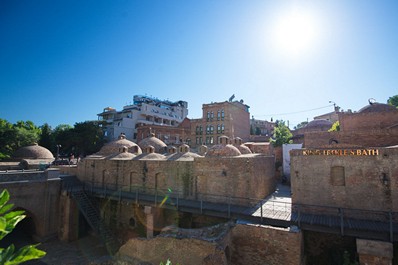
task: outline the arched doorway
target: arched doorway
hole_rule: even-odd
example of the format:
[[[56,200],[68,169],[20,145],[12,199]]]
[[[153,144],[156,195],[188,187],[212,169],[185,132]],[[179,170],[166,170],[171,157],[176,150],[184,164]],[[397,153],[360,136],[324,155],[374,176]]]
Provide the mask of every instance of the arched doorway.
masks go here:
[[[37,243],[34,239],[34,235],[36,235],[36,227],[34,217],[30,212],[20,208],[15,210],[21,210],[25,211],[26,216],[23,220],[18,223],[11,233],[4,237],[0,242],[0,247],[5,248],[12,244],[17,248],[17,249],[27,245]]]

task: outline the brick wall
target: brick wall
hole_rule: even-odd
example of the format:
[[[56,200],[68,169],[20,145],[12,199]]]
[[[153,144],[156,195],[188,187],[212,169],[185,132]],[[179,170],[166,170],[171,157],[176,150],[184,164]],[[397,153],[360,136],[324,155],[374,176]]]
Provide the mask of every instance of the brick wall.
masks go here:
[[[206,228],[202,229],[191,229],[188,234],[176,231],[180,238],[176,238],[175,235],[156,237],[152,239],[133,238],[120,248],[118,255],[122,255],[130,257],[138,261],[143,261],[158,265],[161,261],[165,262],[168,258],[174,263],[194,265],[223,265],[236,265],[240,264],[261,265],[267,264],[270,265],[302,265],[303,241],[301,232],[291,232],[285,229],[247,225],[236,225],[229,230],[229,232],[207,238]]]
[[[291,151],[291,173],[292,203],[328,206],[385,211],[398,211],[398,148],[378,148],[378,155],[303,155],[303,150],[295,150]],[[331,174],[333,167],[342,167],[344,170],[344,181],[333,182]],[[387,183],[383,183],[383,173],[387,179]]]
[[[78,177],[83,181],[92,182],[98,185],[106,184],[110,188],[118,186],[122,186],[124,190],[129,190],[130,188],[143,187],[147,188],[148,192],[155,192],[155,190],[166,190],[170,188],[174,193],[178,192],[181,197],[192,199],[203,199],[209,201],[225,201],[229,197],[237,197],[262,199],[274,191],[276,183],[274,177],[274,157],[257,154],[234,157],[225,157],[197,158],[193,161],[169,161],[153,160],[149,161],[137,160],[117,160],[95,159],[85,159],[78,167]],[[235,199],[232,203],[248,205],[254,202],[247,199]]]
[[[393,125],[398,124],[398,109],[393,111],[372,112],[364,113],[339,113],[339,117],[340,127],[341,131],[352,131],[363,130],[368,131],[374,129],[385,129]]]
[[[333,140],[337,141],[339,145],[340,144],[350,145],[354,146],[375,147],[384,147],[389,146],[398,145],[398,129],[390,129],[386,130],[373,130],[351,131],[327,132],[312,132],[304,134],[304,148],[315,148],[322,147],[331,146]]]
[[[298,265],[302,264],[303,241],[301,232],[290,232],[284,229],[246,225],[237,225],[231,232],[232,247],[231,248],[231,265],[245,264],[256,265],[261,265],[265,264],[270,265],[278,265],[282,264],[287,265]]]

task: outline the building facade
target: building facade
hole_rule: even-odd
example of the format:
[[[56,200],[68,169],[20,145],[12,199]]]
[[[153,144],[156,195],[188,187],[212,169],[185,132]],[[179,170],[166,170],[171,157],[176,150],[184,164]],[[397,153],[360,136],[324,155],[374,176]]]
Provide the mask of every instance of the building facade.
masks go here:
[[[218,144],[220,137],[224,135],[232,139],[237,137],[241,138],[243,142],[249,141],[250,131],[250,119],[249,106],[243,103],[243,101],[232,101],[228,101],[215,103],[205,104],[202,105],[203,114],[202,118],[191,120],[191,146],[196,147],[202,145],[202,144],[211,146],[212,145]]]
[[[121,133],[125,134],[127,139],[134,141],[137,141],[137,127],[141,125],[156,125],[172,127],[176,127],[188,116],[188,103],[184,101],[179,101],[173,102],[166,100],[161,100],[152,97],[135,95],[133,98],[134,99],[133,104],[127,105],[123,107],[123,110],[119,111],[110,107],[104,108],[103,112],[98,114],[98,118],[100,121],[104,121],[105,125],[103,125],[104,130],[104,134],[108,140],[115,140]]]

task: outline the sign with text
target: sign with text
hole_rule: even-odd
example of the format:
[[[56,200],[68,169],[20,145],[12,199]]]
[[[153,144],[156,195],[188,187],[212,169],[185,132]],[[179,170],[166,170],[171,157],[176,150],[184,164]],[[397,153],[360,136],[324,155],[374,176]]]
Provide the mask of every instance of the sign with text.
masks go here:
[[[375,156],[379,155],[379,150],[377,149],[324,149],[326,150],[318,149],[313,149],[311,150],[302,150],[302,155],[307,156],[311,155],[330,156]]]

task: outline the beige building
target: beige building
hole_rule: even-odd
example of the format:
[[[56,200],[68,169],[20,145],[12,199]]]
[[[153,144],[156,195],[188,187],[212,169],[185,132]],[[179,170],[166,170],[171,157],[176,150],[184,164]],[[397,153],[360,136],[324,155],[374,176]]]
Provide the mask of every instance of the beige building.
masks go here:
[[[232,139],[236,137],[240,137],[244,143],[249,140],[250,130],[250,119],[249,106],[243,103],[243,100],[239,101],[234,101],[230,100],[230,101],[206,104],[202,105],[203,114],[202,118],[191,120],[191,142],[192,147],[197,147],[203,144],[211,146],[217,144],[219,141],[220,136],[225,135]]]

